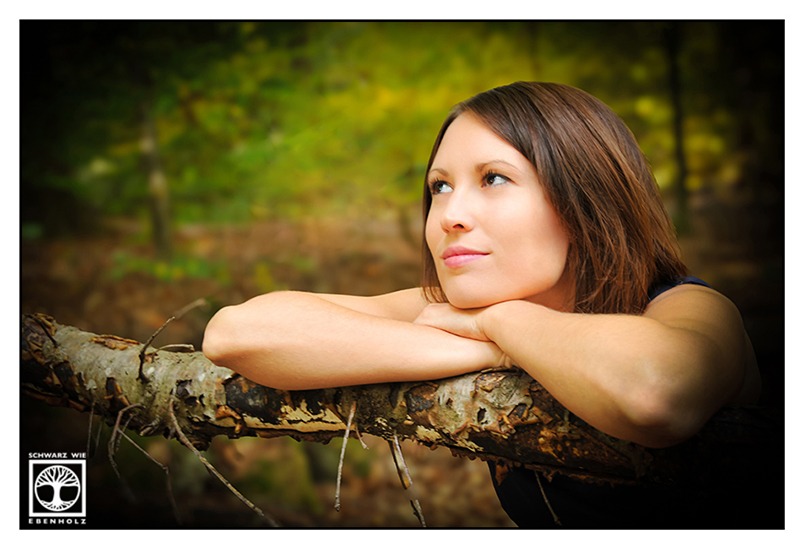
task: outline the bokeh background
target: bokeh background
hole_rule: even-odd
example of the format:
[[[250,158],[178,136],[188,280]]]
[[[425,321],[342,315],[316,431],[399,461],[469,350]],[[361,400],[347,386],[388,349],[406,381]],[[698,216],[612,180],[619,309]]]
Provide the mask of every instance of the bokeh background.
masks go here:
[[[707,280],[739,305],[765,377],[764,404],[782,410],[783,362],[783,21],[708,21],[236,22],[22,21],[21,25],[20,300],[22,313],[45,312],[64,324],[144,341],[176,311],[201,296],[210,303],[168,326],[154,344],[191,343],[200,348],[205,323],[217,309],[278,288],[373,295],[419,284],[421,182],[432,141],[450,106],[478,92],[517,80],[557,81],[583,88],[610,104],[633,130],[655,170],[692,273]],[[245,527],[261,525],[257,518],[175,442],[129,435],[170,470],[179,518],[170,509],[163,471],[125,440],[114,458],[122,477],[114,474],[106,449],[110,428],[68,409],[55,409],[21,398],[21,451],[90,450],[89,519],[97,527]],[[385,443],[368,437],[369,451],[349,441],[339,513],[332,509],[340,440],[327,445],[252,439],[216,440],[206,455],[243,494],[291,527],[417,527]],[[452,457],[446,449],[431,450],[410,442],[403,446],[429,525],[440,527],[512,527],[499,506],[483,463]]]

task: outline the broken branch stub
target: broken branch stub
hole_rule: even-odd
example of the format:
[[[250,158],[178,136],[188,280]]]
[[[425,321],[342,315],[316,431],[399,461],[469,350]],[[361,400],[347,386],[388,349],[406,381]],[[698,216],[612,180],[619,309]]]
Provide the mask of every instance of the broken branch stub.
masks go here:
[[[430,446],[446,446],[458,455],[521,465],[552,475],[557,472],[593,482],[700,483],[714,469],[745,467],[745,450],[769,440],[769,420],[756,410],[724,410],[692,441],[666,450],[653,450],[609,437],[566,411],[543,387],[519,369],[486,371],[437,381],[383,384],[305,391],[282,391],[259,385],[225,368],[214,365],[199,352],[183,353],[146,348],[142,367],[149,383],[138,381],[142,343],[114,336],[93,334],[59,324],[49,316],[37,314],[22,318],[21,377],[24,393],[50,404],[95,413],[112,423],[121,409],[137,403],[140,407],[128,426],[143,435],[172,436],[170,408],[175,403],[174,413],[182,431],[196,448],[205,448],[216,435],[275,437],[284,435],[322,443],[343,435],[352,404],[357,402],[354,429],[392,441],[395,436],[412,439]],[[710,467],[702,468],[704,455]]]

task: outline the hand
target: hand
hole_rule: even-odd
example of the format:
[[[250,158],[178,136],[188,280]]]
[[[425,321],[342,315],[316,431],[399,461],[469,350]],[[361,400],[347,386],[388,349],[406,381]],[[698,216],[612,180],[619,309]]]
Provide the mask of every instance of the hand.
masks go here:
[[[483,313],[488,308],[468,309],[462,309],[456,308],[447,303],[433,303],[426,306],[414,321],[415,324],[429,326],[465,338],[485,343],[485,351],[490,354],[487,366],[493,368],[510,368],[514,366],[513,360],[493,341],[487,336],[483,328]]]
[[[427,305],[413,322],[416,324],[429,326],[463,337],[486,342],[490,341],[483,329],[481,316],[485,308],[471,309],[458,309],[447,303],[433,303]]]

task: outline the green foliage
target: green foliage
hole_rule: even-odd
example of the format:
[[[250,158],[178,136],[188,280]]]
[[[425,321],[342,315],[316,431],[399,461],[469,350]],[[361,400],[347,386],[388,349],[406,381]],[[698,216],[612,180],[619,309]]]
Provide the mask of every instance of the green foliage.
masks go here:
[[[256,289],[261,293],[267,293],[278,289],[277,284],[275,280],[269,263],[265,261],[258,261],[253,268],[253,279]]]
[[[305,510],[315,513],[320,513],[323,505],[315,490],[315,485],[311,476],[308,458],[303,449],[302,444],[290,439],[285,447],[285,455],[282,460],[260,459],[240,483],[262,498],[281,502],[283,506],[292,509]]]
[[[118,250],[112,254],[112,264],[105,275],[114,280],[119,279],[131,274],[143,274],[154,278],[160,281],[173,283],[191,279],[214,280],[225,285],[231,281],[228,265],[222,261],[218,262],[189,255],[176,255],[170,260],[157,259],[122,250]]]
[[[140,148],[142,108],[150,111],[157,122],[160,159],[169,184],[175,220],[225,222],[327,215],[368,216],[380,209],[417,209],[424,166],[436,131],[451,105],[477,92],[516,80],[553,80],[583,87],[613,106],[634,130],[664,187],[676,177],[666,42],[670,22],[109,22],[29,22],[22,24],[22,199],[25,207],[34,190],[64,189],[94,209],[112,215],[139,215],[146,209],[148,189]],[[773,22],[746,27],[725,21],[678,24],[687,152],[692,186],[728,186],[744,177],[741,136],[753,128],[769,144],[775,139],[763,117],[774,105],[757,105],[758,112],[747,114],[734,90],[742,60],[724,57],[739,39],[758,52],[757,65],[780,62],[761,56],[777,53]],[[23,221],[37,221],[39,213],[23,208]]]
[[[22,240],[35,240],[43,236],[44,230],[41,224],[34,222],[21,224],[20,233]]]

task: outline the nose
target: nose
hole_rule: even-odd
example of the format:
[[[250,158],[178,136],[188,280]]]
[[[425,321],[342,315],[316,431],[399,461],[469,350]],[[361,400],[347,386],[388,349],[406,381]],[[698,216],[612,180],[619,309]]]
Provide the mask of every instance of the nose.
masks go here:
[[[473,202],[471,197],[461,189],[457,189],[450,194],[440,214],[440,221],[442,229],[446,232],[462,232],[470,231],[475,225],[475,219]]]

